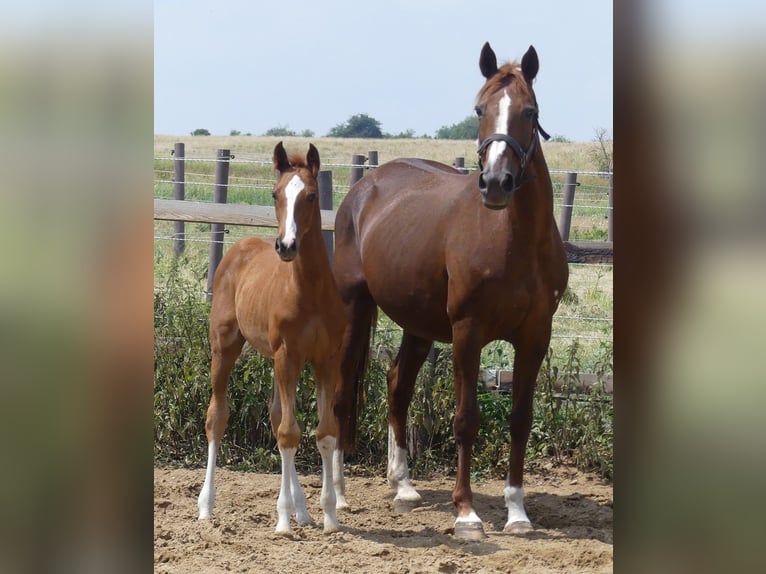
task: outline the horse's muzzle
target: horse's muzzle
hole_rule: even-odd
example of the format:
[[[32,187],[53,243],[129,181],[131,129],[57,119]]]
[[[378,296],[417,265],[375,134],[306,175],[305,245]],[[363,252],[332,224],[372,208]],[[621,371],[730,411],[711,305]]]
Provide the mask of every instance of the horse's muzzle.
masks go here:
[[[298,247],[297,240],[293,240],[287,245],[280,239],[282,238],[277,238],[275,242],[275,249],[281,260],[287,262],[294,260],[297,255]]]
[[[515,188],[515,179],[512,173],[506,169],[498,172],[481,172],[479,179],[479,189],[482,195],[484,205],[491,209],[502,209],[508,206],[511,195]]]

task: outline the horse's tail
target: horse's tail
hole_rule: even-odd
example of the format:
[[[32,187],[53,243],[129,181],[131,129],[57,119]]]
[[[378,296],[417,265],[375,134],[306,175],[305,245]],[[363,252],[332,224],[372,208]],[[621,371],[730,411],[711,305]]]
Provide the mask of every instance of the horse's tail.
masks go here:
[[[343,450],[347,453],[355,453],[358,433],[358,423],[367,401],[367,387],[364,380],[367,369],[369,365],[370,350],[377,322],[377,306],[373,304],[373,311],[367,317],[368,324],[362,326],[362,334],[361,350],[354,375],[352,398],[348,414],[349,416],[343,438]]]

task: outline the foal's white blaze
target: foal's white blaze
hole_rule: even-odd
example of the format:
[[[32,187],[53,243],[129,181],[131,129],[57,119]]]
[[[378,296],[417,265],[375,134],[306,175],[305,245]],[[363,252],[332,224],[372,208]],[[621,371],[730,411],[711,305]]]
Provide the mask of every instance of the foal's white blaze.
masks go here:
[[[214,479],[217,455],[217,445],[216,441],[211,441],[208,446],[208,459],[205,480],[198,499],[199,519],[206,519],[212,514],[214,505],[215,495]]]
[[[498,103],[498,112],[496,118],[496,123],[494,133],[508,135],[508,126],[510,109],[512,101],[506,89],[503,94]],[[506,142],[493,142],[489,144],[486,166],[487,171],[494,171],[496,162],[501,158],[507,147]]]
[[[531,524],[526,514],[524,507],[524,491],[523,487],[512,487],[507,480],[504,490],[504,496],[508,510],[508,517],[506,527],[516,522],[525,522]]]
[[[389,424],[388,459],[388,463],[387,478],[390,486],[398,491],[394,501],[403,501],[416,504],[421,502],[422,498],[417,492],[410,481],[407,460],[407,450],[397,446],[393,429]]]
[[[285,224],[285,233],[282,239],[283,245],[288,246],[296,239],[297,229],[294,213],[296,201],[298,196],[305,186],[300,177],[296,174],[289,182],[285,189],[287,204]]]

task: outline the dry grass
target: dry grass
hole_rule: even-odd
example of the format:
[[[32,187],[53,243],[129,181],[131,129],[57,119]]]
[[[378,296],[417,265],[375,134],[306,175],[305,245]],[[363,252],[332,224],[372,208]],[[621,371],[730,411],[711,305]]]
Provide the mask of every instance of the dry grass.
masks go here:
[[[467,140],[419,139],[369,139],[312,137],[212,136],[180,136],[154,135],[154,149],[156,157],[169,157],[175,143],[182,142],[186,145],[186,157],[214,158],[217,149],[230,149],[237,159],[270,160],[276,142],[283,141],[288,151],[306,149],[310,141],[318,147],[323,163],[349,163],[353,154],[366,154],[371,150],[378,151],[380,164],[401,157],[417,157],[431,159],[451,165],[456,157],[465,157],[466,168],[475,164],[476,152],[476,142]],[[547,142],[542,145],[550,170],[596,171],[598,167],[593,156],[598,143],[573,143]]]

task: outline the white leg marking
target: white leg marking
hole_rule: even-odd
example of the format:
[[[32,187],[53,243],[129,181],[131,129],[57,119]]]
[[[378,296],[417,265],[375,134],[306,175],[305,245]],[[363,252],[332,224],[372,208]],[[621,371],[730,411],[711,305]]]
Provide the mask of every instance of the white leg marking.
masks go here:
[[[215,493],[214,480],[217,457],[217,443],[213,441],[208,444],[208,459],[205,480],[198,499],[199,519],[206,519],[212,514],[215,498]]]
[[[506,89],[499,101],[495,129],[495,133],[507,135],[508,131],[509,112],[512,101]],[[487,164],[486,169],[489,171],[495,171],[495,164],[503,154],[507,147],[505,142],[493,142],[489,145],[487,157]]]
[[[287,206],[285,224],[285,233],[282,239],[282,243],[287,246],[296,239],[297,231],[294,214],[296,199],[305,186],[300,178],[296,173],[285,188],[285,193],[287,201]]]
[[[290,477],[290,485],[293,503],[293,507],[292,511],[296,516],[296,520],[299,525],[302,526],[315,523],[308,511],[307,507],[305,494],[300,484],[294,462],[294,457],[293,455]]]
[[[345,509],[349,506],[345,496],[344,462],[344,450],[336,448],[333,454],[333,481],[336,497],[336,509]]]
[[[320,505],[324,512],[324,532],[333,532],[338,530],[339,526],[336,513],[336,497],[333,477],[334,455],[336,440],[334,436],[327,436],[316,442],[321,455],[323,468],[323,473],[322,490],[320,498]]]
[[[508,518],[505,527],[508,528],[515,522],[525,522],[531,524],[525,512],[524,505],[524,491],[523,487],[512,487],[507,480],[504,490],[504,496],[508,510]]]
[[[482,523],[482,521],[474,511],[471,511],[470,513],[464,516],[458,516],[456,519],[455,524],[462,523]]]
[[[275,531],[278,533],[291,533],[290,516],[294,509],[293,494],[291,486],[291,477],[294,467],[295,448],[283,449],[280,448],[281,462],[282,469],[280,491],[277,502],[277,507],[278,521]]]
[[[407,450],[397,446],[395,441],[393,428],[389,425],[388,458],[388,464],[387,477],[389,485],[397,490],[397,494],[394,500],[412,503],[420,503],[422,499],[413,486],[409,477],[409,471],[407,461]]]

